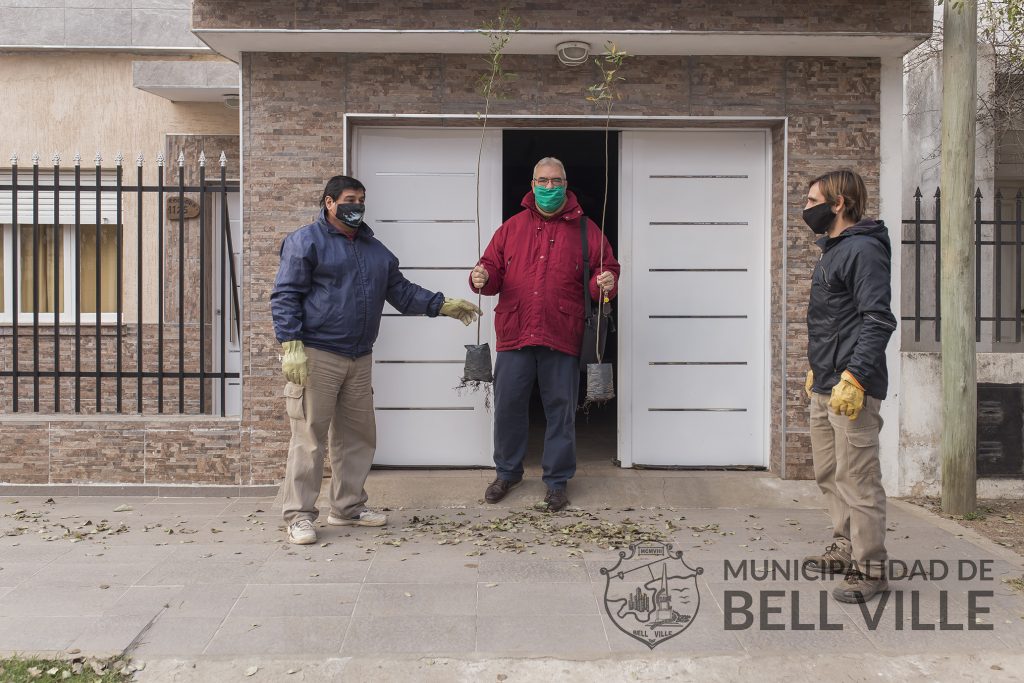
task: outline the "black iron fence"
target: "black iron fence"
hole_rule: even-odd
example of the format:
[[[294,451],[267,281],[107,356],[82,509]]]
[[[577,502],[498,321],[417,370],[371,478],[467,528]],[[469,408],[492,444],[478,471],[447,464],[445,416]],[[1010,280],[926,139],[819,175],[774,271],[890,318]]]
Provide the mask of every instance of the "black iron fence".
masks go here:
[[[111,168],[97,153],[93,168],[84,168],[77,154],[72,168],[62,167],[58,154],[45,169],[34,154],[31,167],[24,170],[13,155],[8,169],[0,168],[0,222],[3,254],[0,290],[0,412],[227,414],[229,381],[241,376],[228,357],[241,338],[236,237],[232,235],[229,205],[237,205],[238,181],[229,181],[226,155],[220,155],[219,172],[208,179],[205,154],[187,167],[183,151],[168,169],[161,154],[147,176],[143,156],[137,156],[135,172],[126,171],[118,154]]]
[[[979,189],[975,194],[974,231],[975,258],[975,336],[979,351],[1022,351],[1022,319],[1024,312],[1022,281],[1022,228],[1024,193],[1018,191],[1010,198],[997,190],[989,205]],[[941,280],[941,193],[937,189],[932,197],[926,199],[918,188],[914,196],[914,216],[903,220],[902,244],[903,248],[903,349],[908,350],[932,350],[941,340],[942,301],[939,284]]]

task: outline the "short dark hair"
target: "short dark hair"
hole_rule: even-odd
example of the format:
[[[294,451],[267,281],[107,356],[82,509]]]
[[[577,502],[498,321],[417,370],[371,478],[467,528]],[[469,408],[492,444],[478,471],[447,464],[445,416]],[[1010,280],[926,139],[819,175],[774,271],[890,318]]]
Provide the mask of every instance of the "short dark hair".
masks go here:
[[[853,171],[844,169],[830,172],[817,177],[808,184],[808,190],[817,183],[827,205],[833,206],[837,203],[840,196],[845,199],[844,214],[856,223],[861,220],[865,211],[867,200],[867,191],[863,180],[860,175]]]
[[[358,180],[352,177],[343,175],[336,175],[327,182],[320,200],[320,206],[324,206],[326,197],[330,196],[335,202],[345,190],[353,189],[365,192],[365,186]]]

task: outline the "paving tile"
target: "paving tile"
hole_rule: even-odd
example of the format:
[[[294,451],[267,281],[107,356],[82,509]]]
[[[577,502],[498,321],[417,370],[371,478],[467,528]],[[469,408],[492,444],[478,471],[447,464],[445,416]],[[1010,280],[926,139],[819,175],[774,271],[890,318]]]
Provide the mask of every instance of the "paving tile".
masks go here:
[[[36,538],[13,537],[0,538],[0,555],[3,559],[0,563],[0,567],[9,562],[34,563],[42,565],[54,560],[67,553],[74,547],[70,543],[52,542],[43,542]]]
[[[170,618],[222,618],[230,612],[244,588],[244,583],[199,583],[182,586],[178,593],[169,600],[166,616]]]
[[[480,582],[495,582],[499,583],[518,582],[532,583],[537,582],[553,583],[566,582],[589,582],[590,578],[584,560],[564,561],[528,559],[518,556],[513,558],[500,558],[496,559],[482,558],[480,562],[479,577]]]
[[[121,616],[111,617],[100,617],[93,622],[87,630],[70,644],[70,648],[78,648],[84,654],[94,656],[109,656],[118,655],[125,651],[142,632],[153,617],[143,616]]]
[[[26,562],[4,562],[0,564],[0,586],[7,587],[11,587],[16,586],[29,579],[46,566],[45,564]]]
[[[180,546],[174,550],[170,561],[203,561],[248,563],[255,562],[265,562],[276,550],[276,545],[268,543],[257,544],[228,543],[197,543]]]
[[[96,620],[95,617],[80,616],[60,617],[25,616],[20,614],[14,617],[0,616],[0,653],[9,654],[23,654],[61,651],[69,647],[71,643],[87,631]]]
[[[140,564],[146,562],[158,563],[170,559],[175,551],[175,548],[168,546],[143,547],[107,544],[93,544],[85,545],[78,543],[70,550],[54,559],[53,564],[73,563],[77,566],[87,566],[91,564]]]
[[[23,586],[74,586],[83,587],[107,585],[131,586],[161,563],[151,562],[143,564],[105,563],[83,563],[81,565],[72,563],[50,563],[22,583]]]
[[[558,615],[549,615],[542,618],[534,616],[513,616],[498,618],[477,616],[477,653],[486,655],[511,654],[531,656],[556,656],[561,657],[608,656],[609,646],[604,627],[600,616]]]
[[[456,584],[452,583],[434,584],[412,583],[408,584],[394,583],[366,583],[359,594],[354,615],[360,617],[377,617],[407,615],[413,617],[431,615],[463,615],[470,617],[476,613],[477,587],[475,583]]]
[[[170,602],[184,590],[179,586],[132,586],[127,589],[117,601],[103,612],[104,617],[140,617],[151,618],[167,608]]]
[[[360,583],[342,583],[321,585],[247,585],[230,612],[230,617],[330,617],[351,615],[360,591]]]
[[[196,656],[201,655],[223,621],[223,618],[169,617],[165,615],[157,619],[140,639],[133,653],[136,657],[174,656]]]
[[[260,570],[260,564],[246,564],[214,561],[200,562],[183,560],[185,561],[169,561],[158,565],[138,580],[137,585],[155,586],[164,585],[180,585],[226,583],[235,583],[244,584],[250,582]]]
[[[0,599],[0,615],[23,617],[98,617],[117,602],[127,590],[127,586],[111,586],[107,590],[95,587],[48,586],[17,587]]]
[[[370,564],[369,560],[362,562],[330,558],[331,562],[324,560],[316,562],[281,562],[271,561],[263,564],[249,582],[253,584],[328,584],[361,583],[367,574]]]
[[[365,581],[371,583],[466,583],[475,582],[478,577],[478,558],[453,558],[437,559],[421,556],[417,556],[404,561],[393,559],[375,558],[369,568]]]
[[[478,583],[478,602],[477,613],[481,616],[527,616],[546,617],[550,615],[595,615],[600,613],[593,584],[575,583],[502,583],[495,585],[488,583]]]
[[[342,655],[353,656],[380,654],[428,654],[432,656],[464,656],[475,649],[475,621],[473,616],[388,616],[383,617],[352,617],[348,633],[341,650]]]
[[[721,614],[713,610],[706,610],[703,604],[694,619],[688,627],[669,638],[655,644],[653,648],[620,629],[606,612],[602,614],[602,619],[607,635],[610,649],[613,654],[631,654],[635,656],[641,656],[645,654],[666,655],[721,654],[737,654],[743,652],[743,647],[734,632],[724,630]]]
[[[263,655],[298,654],[306,655],[335,654],[339,652],[349,621],[349,617],[333,616],[259,617],[243,617],[229,616],[207,646],[204,655],[250,655],[257,652]]]

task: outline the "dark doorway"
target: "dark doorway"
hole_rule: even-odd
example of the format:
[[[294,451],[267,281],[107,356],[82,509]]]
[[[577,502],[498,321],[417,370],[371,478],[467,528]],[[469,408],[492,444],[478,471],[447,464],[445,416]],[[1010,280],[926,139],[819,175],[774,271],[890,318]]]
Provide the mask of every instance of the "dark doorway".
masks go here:
[[[534,165],[541,157],[554,156],[565,164],[569,190],[575,194],[586,215],[600,225],[605,187],[605,131],[515,129],[503,131],[503,198],[502,209],[505,220],[522,210],[521,202],[525,194],[531,191],[530,182]],[[577,413],[577,462],[583,468],[591,464],[617,462],[617,401],[613,400],[603,405]],[[614,251],[618,257],[618,169],[619,136],[617,131],[611,131],[608,140],[608,187],[604,231]],[[538,464],[542,453],[545,422],[539,391],[536,385],[531,399],[530,422],[530,448],[526,463]],[[605,361],[617,364],[617,341],[614,329],[608,336]],[[585,376],[581,376],[580,404],[584,398]]]

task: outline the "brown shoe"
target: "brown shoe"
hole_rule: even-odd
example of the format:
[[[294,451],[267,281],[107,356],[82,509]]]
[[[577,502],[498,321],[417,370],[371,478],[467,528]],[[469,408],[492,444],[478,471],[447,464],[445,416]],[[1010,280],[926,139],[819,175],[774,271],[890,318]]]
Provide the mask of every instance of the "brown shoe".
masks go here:
[[[832,595],[837,601],[848,603],[866,603],[878,594],[889,590],[887,578],[871,578],[858,571],[850,569],[843,582],[832,590]]]
[[[836,574],[845,573],[851,569],[853,565],[851,555],[849,551],[841,547],[835,542],[825,548],[824,554],[807,556],[803,560],[802,564],[805,570],[825,574]]]
[[[544,501],[549,512],[558,512],[565,508],[569,502],[565,489],[548,488]]]
[[[501,501],[507,494],[511,490],[519,485],[522,481],[513,481],[497,478],[487,486],[484,498],[487,503],[496,503]]]

